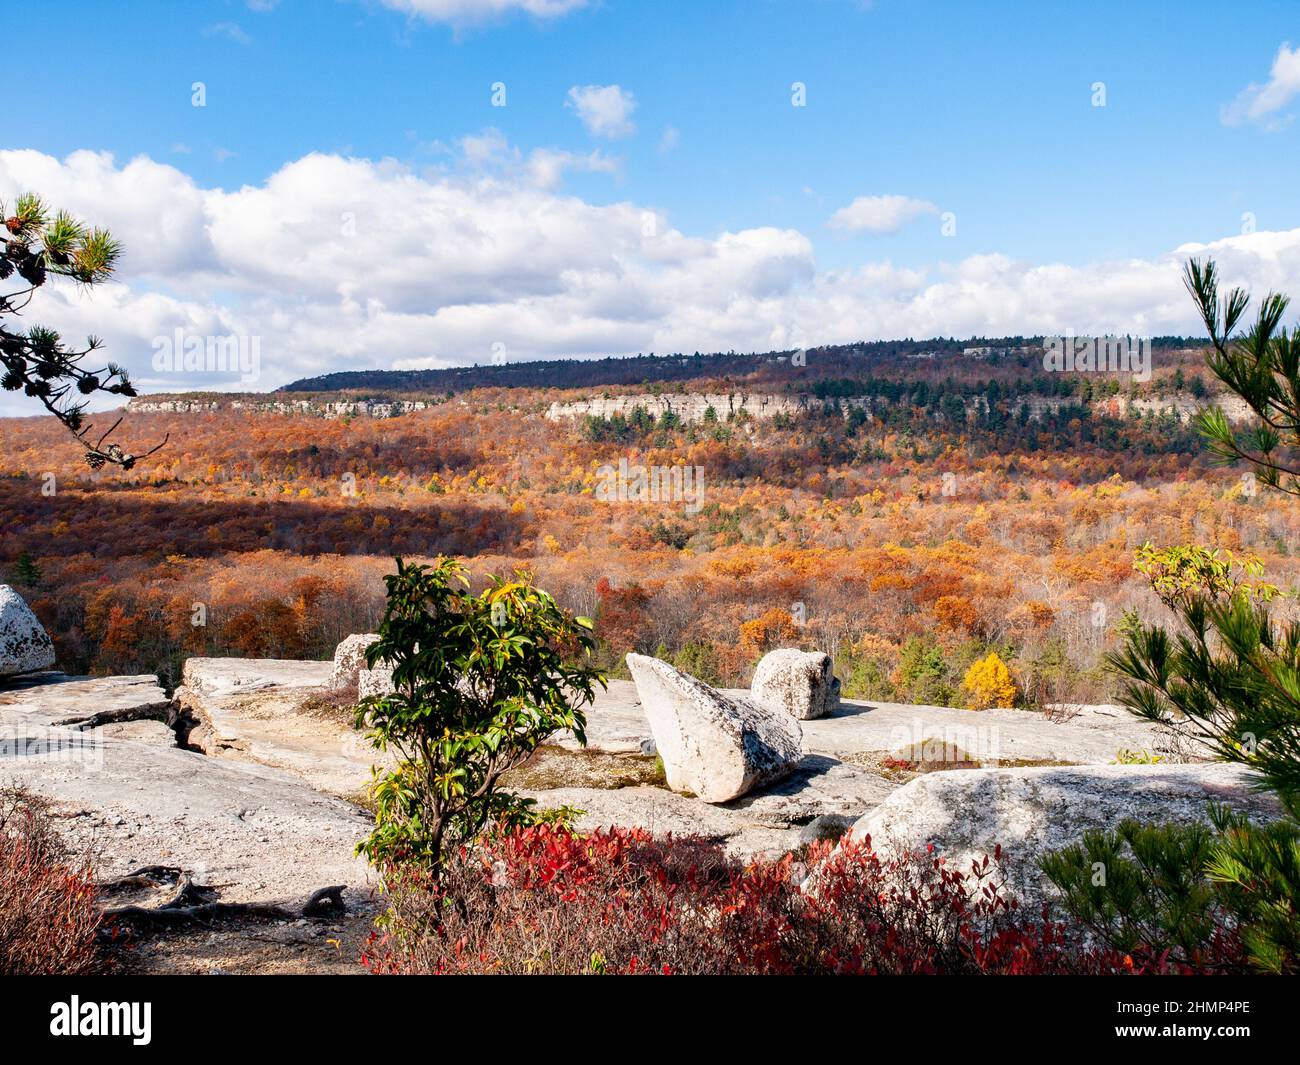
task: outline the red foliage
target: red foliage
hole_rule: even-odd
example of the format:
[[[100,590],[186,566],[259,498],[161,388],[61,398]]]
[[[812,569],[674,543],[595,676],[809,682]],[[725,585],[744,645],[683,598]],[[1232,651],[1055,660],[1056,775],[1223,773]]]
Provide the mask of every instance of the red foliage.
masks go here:
[[[595,589],[598,600],[598,609],[596,618],[598,634],[613,648],[620,653],[637,648],[637,641],[648,629],[648,617],[646,606],[651,597],[649,592],[636,584],[621,588],[613,587],[607,577],[601,577],[596,584]]]
[[[391,906],[361,960],[377,973],[619,973],[708,974],[1133,972],[1132,962],[1122,956],[1073,946],[1061,928],[1044,919],[1026,920],[1001,893],[994,862],[987,858],[962,874],[934,854],[880,855],[866,841],[816,845],[803,856],[743,864],[726,857],[719,845],[698,839],[655,838],[640,829],[613,829],[582,835],[546,826],[505,832],[462,854],[438,886],[410,869],[389,871]]]

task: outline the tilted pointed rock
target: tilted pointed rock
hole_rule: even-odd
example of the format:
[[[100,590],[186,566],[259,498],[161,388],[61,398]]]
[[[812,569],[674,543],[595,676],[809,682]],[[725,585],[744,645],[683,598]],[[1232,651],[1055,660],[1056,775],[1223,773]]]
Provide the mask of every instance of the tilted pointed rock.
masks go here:
[[[784,712],[767,708],[745,697],[730,698],[659,659],[629,653],[627,661],[665,769],[668,784],[674,791],[690,793],[709,803],[723,803],[745,794],[753,787],[779,779],[789,773],[801,757],[802,732],[798,721]]]
[[[55,655],[52,641],[22,596],[9,585],[0,584],[0,678],[51,669],[55,662]]]

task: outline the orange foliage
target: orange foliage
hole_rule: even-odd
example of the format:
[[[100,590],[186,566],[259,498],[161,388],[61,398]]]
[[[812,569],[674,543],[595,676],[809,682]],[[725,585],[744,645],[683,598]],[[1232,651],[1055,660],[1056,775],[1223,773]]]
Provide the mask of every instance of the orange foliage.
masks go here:
[[[771,608],[757,619],[745,622],[740,627],[739,633],[741,649],[752,660],[775,648],[797,640],[798,632],[791,614],[779,608]]]
[[[964,596],[954,595],[945,595],[934,601],[934,613],[941,629],[952,630],[963,630],[974,633],[979,627],[978,613],[971,601]]]

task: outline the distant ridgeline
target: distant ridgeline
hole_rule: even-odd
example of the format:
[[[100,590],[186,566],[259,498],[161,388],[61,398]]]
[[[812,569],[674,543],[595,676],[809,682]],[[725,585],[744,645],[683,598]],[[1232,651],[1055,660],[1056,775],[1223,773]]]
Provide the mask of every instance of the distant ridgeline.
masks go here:
[[[760,354],[729,353],[547,361],[416,371],[347,371],[296,381],[272,393],[195,393],[139,397],[128,404],[133,412],[196,412],[240,410],[329,418],[389,417],[432,408],[472,389],[562,390],[571,394],[551,403],[545,413],[550,420],[630,418],[641,412],[667,422],[731,421],[737,418],[780,419],[811,411],[880,414],[892,407],[924,407],[952,417],[1000,407],[1033,419],[1075,407],[1114,417],[1170,413],[1183,422],[1210,397],[1198,349],[1183,337],[1152,338],[1155,374],[1151,381],[1120,373],[1046,370],[1042,339],[1013,337],[990,340],[895,341]],[[1230,417],[1244,417],[1246,409],[1239,402],[1224,404]]]
[[[572,389],[688,381],[699,378],[745,378],[769,382],[775,389],[790,390],[793,372],[804,381],[894,370],[910,374],[955,371],[963,364],[973,367],[1042,367],[1043,341],[1041,337],[978,338],[958,339],[878,341],[770,352],[651,355],[589,359],[572,358],[422,370],[371,370],[343,371],[295,381],[277,391],[324,393],[363,391],[394,393],[451,394],[472,389],[496,387]],[[1154,351],[1200,348],[1202,340],[1172,336],[1151,338]]]

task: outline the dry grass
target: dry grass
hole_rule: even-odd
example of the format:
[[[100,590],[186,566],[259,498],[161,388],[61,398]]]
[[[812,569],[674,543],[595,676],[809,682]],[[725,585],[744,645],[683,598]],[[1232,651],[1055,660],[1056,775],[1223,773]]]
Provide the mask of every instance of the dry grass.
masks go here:
[[[80,975],[99,971],[102,962],[96,941],[101,919],[96,890],[87,861],[69,854],[55,831],[47,803],[22,787],[0,787],[0,975]]]
[[[593,751],[572,751],[562,747],[548,745],[539,748],[528,761],[503,777],[503,785],[510,789],[538,791],[566,788],[615,789],[645,785],[667,787],[662,764],[658,758],[632,754],[615,754]]]

